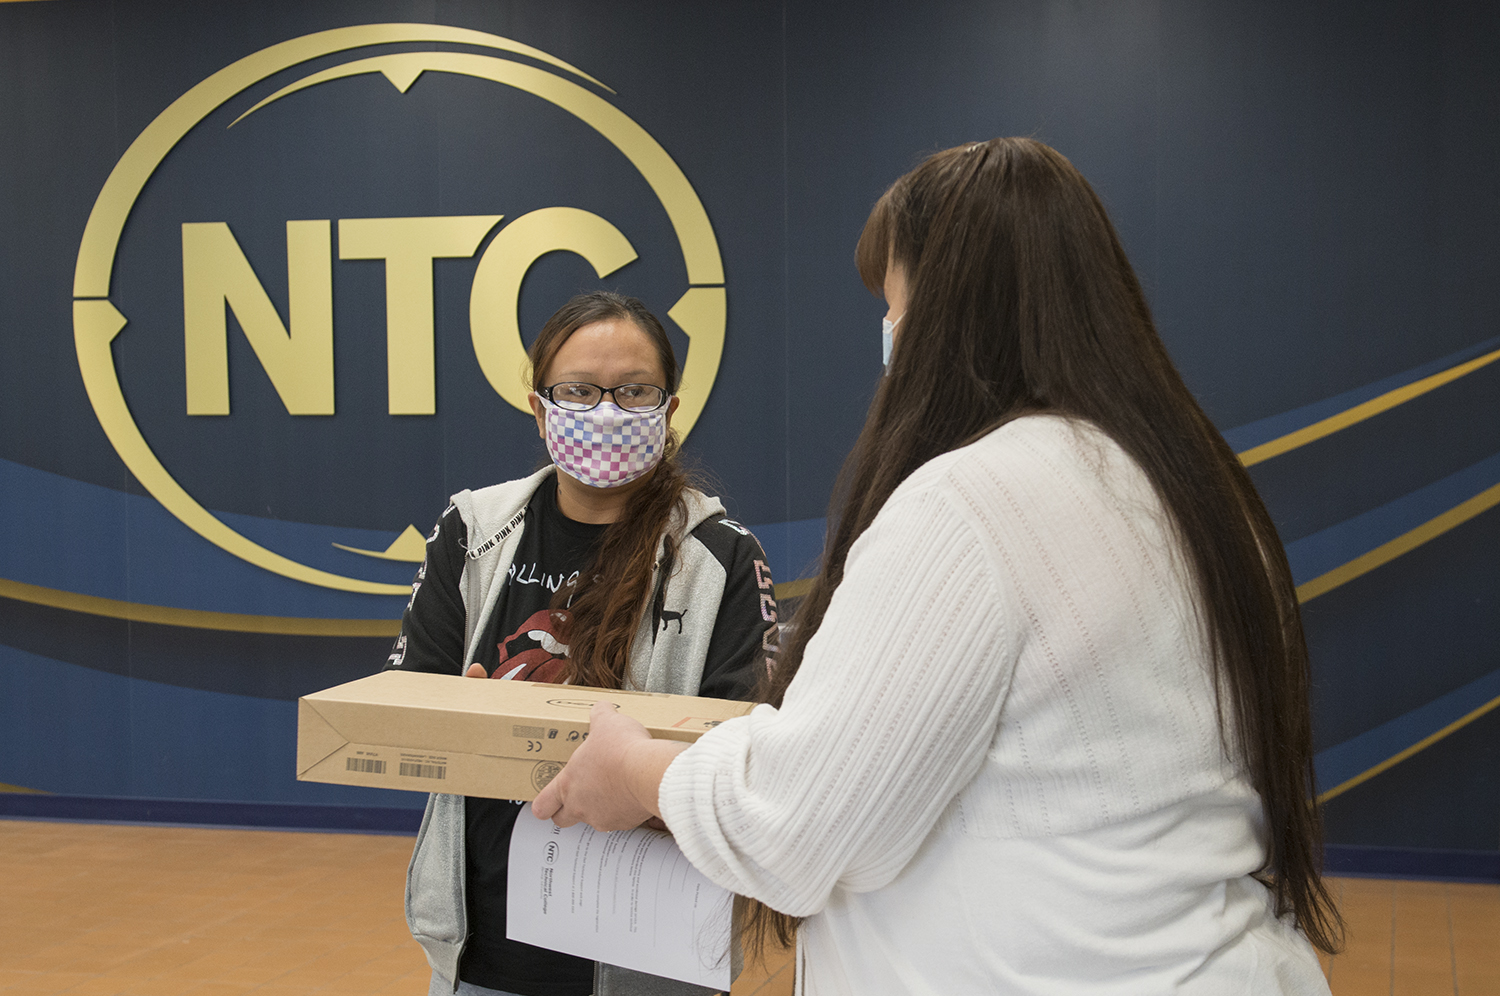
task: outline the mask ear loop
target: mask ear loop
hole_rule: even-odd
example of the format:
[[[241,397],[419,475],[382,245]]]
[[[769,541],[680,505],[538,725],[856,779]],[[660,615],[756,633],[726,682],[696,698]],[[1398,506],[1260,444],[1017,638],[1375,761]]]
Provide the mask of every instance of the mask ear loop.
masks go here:
[[[882,319],[882,339],[883,361],[885,372],[889,372],[890,359],[892,354],[895,328],[904,317],[904,313],[893,321],[888,319]]]

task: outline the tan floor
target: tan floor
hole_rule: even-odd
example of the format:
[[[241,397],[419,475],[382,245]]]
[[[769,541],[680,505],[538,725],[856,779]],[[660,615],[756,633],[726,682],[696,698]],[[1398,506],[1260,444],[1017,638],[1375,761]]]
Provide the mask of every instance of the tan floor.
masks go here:
[[[1334,996],[1500,996],[1500,885],[1361,879],[1335,879],[1336,895],[1349,928],[1344,952],[1325,964]]]
[[[67,993],[77,996],[221,996],[291,994],[424,996],[429,973],[401,918],[402,877],[412,841],[403,837],[46,823],[0,819],[0,989],[5,995]],[[1326,965],[1335,996],[1500,996],[1500,886],[1342,879],[1333,881],[1349,924],[1349,948]],[[783,952],[764,967],[750,966],[735,984],[732,996],[788,996],[793,972]]]
[[[73,996],[211,996],[320,994],[334,996],[426,996],[430,970],[408,933],[402,915],[403,878],[413,842],[411,837],[51,823],[0,819],[0,991],[6,995],[67,993]],[[782,996],[791,992],[785,954],[765,968],[750,965],[734,987],[732,996]]]

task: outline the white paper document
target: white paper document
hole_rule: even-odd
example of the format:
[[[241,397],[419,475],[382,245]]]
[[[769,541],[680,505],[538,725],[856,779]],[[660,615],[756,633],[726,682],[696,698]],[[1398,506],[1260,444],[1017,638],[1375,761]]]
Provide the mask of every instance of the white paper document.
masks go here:
[[[688,862],[669,834],[643,828],[603,833],[583,824],[565,829],[535,818],[528,803],[518,816],[510,844],[507,907],[507,935],[510,939],[647,973],[728,991],[732,982],[729,949],[732,893],[713,884]]]

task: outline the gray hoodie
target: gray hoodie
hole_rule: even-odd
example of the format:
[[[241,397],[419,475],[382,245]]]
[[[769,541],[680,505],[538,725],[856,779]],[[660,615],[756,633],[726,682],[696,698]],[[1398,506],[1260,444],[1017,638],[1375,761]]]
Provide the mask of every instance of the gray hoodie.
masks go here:
[[[407,873],[406,917],[414,938],[421,944],[434,971],[457,987],[458,967],[467,934],[464,797],[435,793],[429,799]],[[452,496],[468,530],[468,549],[459,586],[466,614],[465,661],[473,661],[489,615],[494,611],[526,523],[524,513],[533,494],[554,468],[550,466],[526,478]],[[626,687],[636,690],[697,695],[711,634],[709,626],[658,630],[653,613],[644,613],[632,649]],[[672,521],[671,531],[678,539],[678,551],[669,576],[676,602],[684,601],[698,619],[717,616],[727,576],[719,561],[690,535],[696,527],[725,510],[718,500],[689,489],[684,496],[688,514],[685,521]],[[595,996],[696,996],[714,991],[601,963],[595,973]],[[653,591],[665,582],[659,573],[665,545],[659,544]],[[733,975],[741,968],[738,946],[732,945]]]

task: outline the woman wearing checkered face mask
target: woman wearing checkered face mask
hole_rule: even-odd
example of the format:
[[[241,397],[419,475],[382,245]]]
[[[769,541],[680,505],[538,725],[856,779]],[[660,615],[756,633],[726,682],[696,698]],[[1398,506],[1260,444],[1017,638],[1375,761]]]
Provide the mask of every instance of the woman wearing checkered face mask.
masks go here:
[[[749,531],[727,519],[722,503],[694,488],[676,459],[678,441],[671,428],[680,370],[661,322],[637,299],[598,291],[572,299],[546,322],[529,351],[532,411],[552,464],[526,478],[455,495],[431,537],[389,666],[407,670],[745,699],[766,676],[775,655],[775,606],[765,554]],[[707,991],[511,941],[504,934],[509,841],[520,803],[435,794],[431,799],[408,879],[408,921],[434,967],[433,994],[555,996],[641,992],[690,994]]]

